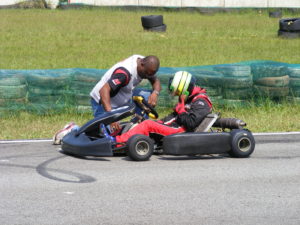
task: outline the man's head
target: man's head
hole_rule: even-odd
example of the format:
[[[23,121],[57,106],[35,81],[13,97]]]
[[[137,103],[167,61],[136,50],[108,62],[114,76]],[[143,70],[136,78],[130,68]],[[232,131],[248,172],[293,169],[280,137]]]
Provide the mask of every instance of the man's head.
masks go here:
[[[139,59],[137,67],[137,71],[139,76],[143,79],[151,79],[155,75],[159,68],[160,64],[159,59],[155,56],[149,55],[151,56],[146,56],[145,58],[141,59]]]
[[[195,86],[196,80],[191,74],[185,71],[179,71],[175,73],[175,75],[171,78],[169,80],[169,90],[173,96],[177,96],[184,95],[188,96],[193,93],[192,92]]]

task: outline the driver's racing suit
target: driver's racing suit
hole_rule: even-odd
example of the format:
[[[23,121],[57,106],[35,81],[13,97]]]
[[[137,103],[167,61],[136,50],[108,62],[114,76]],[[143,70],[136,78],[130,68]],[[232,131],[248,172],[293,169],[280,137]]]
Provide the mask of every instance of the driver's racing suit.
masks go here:
[[[174,112],[170,114],[164,118],[158,121],[146,120],[137,125],[127,132],[121,135],[116,136],[116,142],[122,143],[126,142],[132,136],[136,134],[140,134],[144,135],[149,136],[149,133],[155,133],[160,135],[165,136],[177,133],[181,133],[187,131],[193,131],[201,122],[205,117],[208,114],[212,111],[212,104],[209,98],[206,94],[206,90],[199,87],[195,86],[191,95],[190,94],[185,102],[181,101],[174,107]]]

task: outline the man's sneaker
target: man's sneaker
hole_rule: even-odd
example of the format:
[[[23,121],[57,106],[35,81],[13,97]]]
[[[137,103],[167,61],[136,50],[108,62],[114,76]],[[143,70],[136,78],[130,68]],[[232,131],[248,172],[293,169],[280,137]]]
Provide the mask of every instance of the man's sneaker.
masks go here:
[[[107,130],[104,124],[101,124],[100,127],[100,134],[105,137],[110,139],[112,142],[116,142],[116,138],[108,134]]]
[[[60,145],[63,138],[63,137],[69,133],[74,129],[78,129],[80,127],[78,126],[73,122],[70,123],[66,124],[63,129],[62,129],[58,131],[57,131],[53,137],[53,144],[56,145]]]

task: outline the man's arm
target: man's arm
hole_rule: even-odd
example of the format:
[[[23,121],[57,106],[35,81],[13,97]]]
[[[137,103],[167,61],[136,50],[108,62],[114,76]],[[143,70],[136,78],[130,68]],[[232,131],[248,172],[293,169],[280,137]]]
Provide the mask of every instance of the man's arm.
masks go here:
[[[161,86],[160,81],[157,77],[152,78],[154,79],[148,79],[150,82],[152,86],[153,90],[152,94],[149,96],[148,103],[153,106],[156,106],[159,94],[161,90]]]
[[[101,103],[102,104],[105,111],[111,111],[110,96],[111,89],[109,84],[107,83],[100,89],[99,93],[101,97],[100,99]]]
[[[110,101],[111,97],[113,97],[118,93],[120,89],[128,84],[130,80],[131,75],[130,74],[125,68],[121,67],[119,67],[113,72],[110,78],[100,90],[99,92],[102,105],[103,105],[105,111],[111,111],[111,105]]]

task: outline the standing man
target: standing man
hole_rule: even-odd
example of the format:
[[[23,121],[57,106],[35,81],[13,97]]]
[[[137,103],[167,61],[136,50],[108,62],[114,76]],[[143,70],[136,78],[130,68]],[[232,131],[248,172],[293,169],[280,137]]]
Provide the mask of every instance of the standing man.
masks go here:
[[[131,99],[133,94],[133,89],[144,79],[148,79],[150,81],[153,90],[151,94],[149,92],[141,91],[144,93],[134,93],[136,95],[143,95],[148,101],[150,105],[155,106],[157,103],[158,96],[161,89],[161,85],[159,79],[155,75],[159,68],[160,64],[159,59],[155,56],[150,55],[145,57],[140,55],[134,55],[116,64],[104,74],[100,81],[96,85],[92,90],[90,94],[92,98],[91,101],[94,117],[98,116],[104,112],[121,107],[128,103]],[[117,130],[120,128],[117,122],[110,125],[111,130]]]

